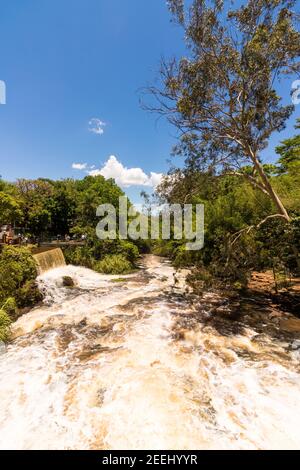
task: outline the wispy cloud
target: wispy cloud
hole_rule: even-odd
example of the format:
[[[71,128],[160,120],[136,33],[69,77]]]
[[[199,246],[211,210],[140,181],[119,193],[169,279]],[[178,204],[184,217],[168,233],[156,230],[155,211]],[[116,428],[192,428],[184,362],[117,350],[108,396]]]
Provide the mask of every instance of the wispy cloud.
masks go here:
[[[83,170],[87,169],[87,163],[73,163],[72,165],[72,169],[79,170]]]
[[[128,168],[123,165],[116,157],[112,155],[105,163],[100,169],[93,169],[87,172],[89,175],[94,176],[101,175],[107,179],[113,178],[119,186],[126,187],[134,186],[136,185],[140,186],[155,187],[159,184],[163,175],[160,173],[151,172],[148,176],[140,167],[132,168]]]
[[[102,135],[104,132],[104,128],[106,125],[107,124],[98,118],[92,118],[89,122],[89,131],[93,133],[98,135]]]

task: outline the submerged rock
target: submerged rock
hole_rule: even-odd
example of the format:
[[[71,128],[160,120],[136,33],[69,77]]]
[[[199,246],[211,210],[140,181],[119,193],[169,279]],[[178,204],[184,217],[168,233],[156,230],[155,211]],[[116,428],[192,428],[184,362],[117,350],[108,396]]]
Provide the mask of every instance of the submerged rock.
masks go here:
[[[66,287],[73,287],[75,286],[74,279],[73,281],[72,277],[68,276],[63,276],[62,281],[63,279],[63,286]]]

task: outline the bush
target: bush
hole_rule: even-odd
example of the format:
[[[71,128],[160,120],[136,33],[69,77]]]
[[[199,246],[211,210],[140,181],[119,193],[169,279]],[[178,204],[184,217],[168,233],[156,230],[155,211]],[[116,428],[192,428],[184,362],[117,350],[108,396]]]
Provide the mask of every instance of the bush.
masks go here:
[[[25,283],[22,287],[17,290],[16,295],[15,295],[18,307],[22,308],[27,307],[32,307],[43,300],[43,296],[41,292],[40,292],[36,283],[34,280],[30,280],[25,282]]]
[[[106,256],[113,255],[121,255],[127,259],[131,263],[135,262],[139,255],[139,251],[137,246],[130,241],[126,240],[114,239],[116,240],[92,240],[90,251],[90,256],[94,259],[98,261],[103,260]]]
[[[158,240],[154,242],[153,241],[152,253],[158,256],[165,257],[172,257],[173,254],[178,245],[178,242],[173,240]]]
[[[107,264],[107,259],[112,256],[118,256],[128,262],[130,268],[133,266],[139,255],[139,251],[136,245],[129,241],[121,240],[104,240],[102,241],[93,239],[93,240],[83,247],[69,247],[64,250],[65,259],[67,263],[79,266],[83,266],[92,269],[98,270],[97,266],[103,261],[105,266]],[[114,264],[113,260],[110,264]],[[118,271],[121,273],[124,271]]]
[[[37,274],[35,262],[28,248],[20,247],[5,246],[0,255],[0,302],[4,302],[9,297],[16,297],[16,292],[23,287],[26,281],[34,280]]]
[[[192,251],[186,250],[186,246],[182,245],[174,251],[174,255],[173,264],[176,268],[185,267],[189,266],[193,264],[193,261],[194,255]]]
[[[134,263],[137,259],[139,255],[139,250],[137,246],[131,242],[130,241],[120,240],[119,246],[118,246],[116,250],[116,254],[120,254],[124,256],[130,263]]]
[[[14,316],[16,312],[17,308],[16,302],[14,298],[13,297],[9,297],[9,299],[8,297],[3,305],[2,304],[1,310],[4,310],[10,317],[10,318]]]
[[[7,341],[9,337],[9,324],[18,317],[18,308],[31,307],[35,305],[38,301],[42,300],[42,295],[38,289],[35,280],[37,274],[35,262],[28,248],[22,247],[4,246],[0,256],[0,341]]]
[[[83,266],[91,269],[93,265],[93,261],[94,261],[91,253],[89,247],[85,246],[83,247],[69,247],[63,250],[64,252],[65,259],[67,264],[71,264],[77,266]]]
[[[11,320],[9,316],[5,310],[4,309],[0,309],[0,341],[6,342],[9,338],[10,328]]]
[[[98,272],[106,274],[123,274],[128,273],[132,270],[132,266],[130,262],[122,255],[112,255],[110,256],[106,256],[100,261],[94,263],[94,269]]]

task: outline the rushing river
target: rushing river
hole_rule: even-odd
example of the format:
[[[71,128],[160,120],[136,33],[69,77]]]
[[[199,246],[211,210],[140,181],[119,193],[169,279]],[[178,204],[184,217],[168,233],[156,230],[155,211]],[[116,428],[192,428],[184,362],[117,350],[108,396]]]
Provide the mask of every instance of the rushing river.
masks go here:
[[[214,294],[208,293],[202,300],[204,306],[200,316],[196,304],[184,293],[186,289],[183,278],[175,277],[173,269],[168,263],[153,256],[147,256],[140,271],[121,280],[114,276],[104,276],[84,268],[65,266],[51,270],[39,277],[40,286],[46,293],[45,304],[22,316],[13,326],[14,340],[0,356],[0,447],[6,449],[258,449],[300,448],[300,377],[298,367],[299,357],[287,349],[285,344],[248,328],[234,334],[224,334],[202,320],[208,314],[204,305],[214,301]],[[62,278],[65,274],[75,279],[76,289],[62,287]]]

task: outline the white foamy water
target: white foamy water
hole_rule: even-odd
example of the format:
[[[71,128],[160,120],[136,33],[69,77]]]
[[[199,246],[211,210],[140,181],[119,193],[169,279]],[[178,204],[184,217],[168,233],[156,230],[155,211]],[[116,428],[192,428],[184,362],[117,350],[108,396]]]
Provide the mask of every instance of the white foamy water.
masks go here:
[[[298,404],[300,389],[299,375],[293,362],[280,343],[268,338],[262,343],[255,340],[256,333],[248,328],[240,334],[224,336],[200,321],[193,321],[193,328],[189,327],[189,321],[195,319],[195,310],[183,294],[185,287],[179,276],[174,286],[174,271],[167,263],[149,255],[144,271],[127,277],[125,282],[115,282],[117,277],[103,276],[86,269],[69,266],[54,269],[40,277],[39,282],[47,292],[47,305],[34,309],[19,319],[13,326],[14,341],[0,357],[0,447],[6,449],[248,449],[299,448],[300,410]],[[64,275],[72,276],[76,285],[75,289],[62,288],[62,279]]]
[[[69,265],[56,268],[48,271],[38,277],[38,283],[41,290],[45,290],[46,295],[44,301],[46,303],[58,303],[68,296],[70,289],[63,287],[63,276],[67,276],[72,278],[76,288],[83,290],[92,290],[109,286],[108,281],[120,279],[120,276],[112,275],[104,275],[83,267]]]

